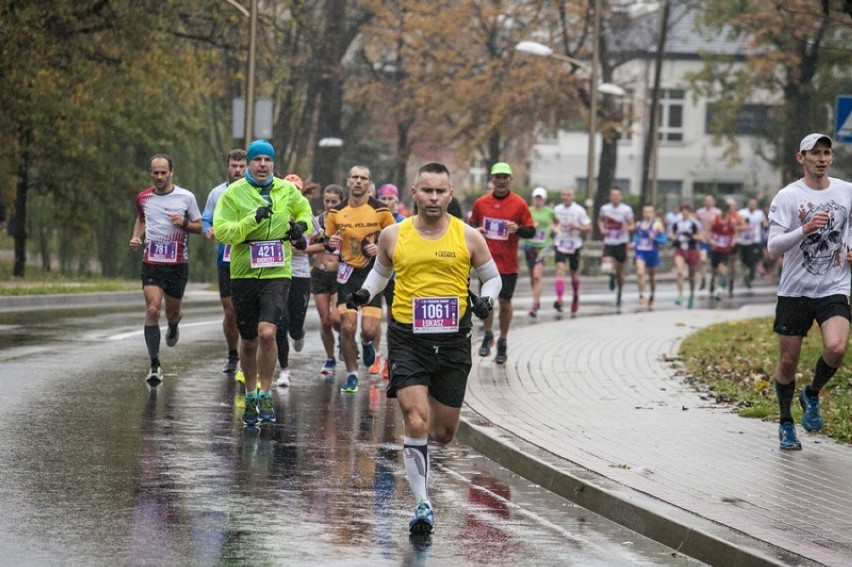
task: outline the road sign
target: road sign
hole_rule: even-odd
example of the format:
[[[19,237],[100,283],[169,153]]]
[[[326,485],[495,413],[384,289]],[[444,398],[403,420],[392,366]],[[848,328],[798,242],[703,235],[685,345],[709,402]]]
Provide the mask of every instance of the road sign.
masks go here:
[[[836,102],[835,119],[835,131],[834,140],[840,143],[852,143],[852,95],[842,95],[837,97]]]

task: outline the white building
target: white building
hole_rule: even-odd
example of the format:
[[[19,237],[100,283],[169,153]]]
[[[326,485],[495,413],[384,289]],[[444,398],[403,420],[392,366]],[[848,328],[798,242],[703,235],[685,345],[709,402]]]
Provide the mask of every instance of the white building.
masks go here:
[[[713,113],[713,107],[706,98],[697,98],[689,90],[686,74],[703,69],[701,53],[738,54],[744,47],[722,39],[706,40],[696,29],[695,14],[673,5],[661,75],[658,111],[658,141],[656,167],[651,166],[651,178],[656,179],[658,203],[670,207],[681,201],[698,200],[706,192],[722,195],[741,195],[772,194],[780,188],[781,176],[761,155],[772,155],[772,147],[758,136],[770,119],[772,97],[767,97],[746,107],[737,120],[738,161],[733,162],[724,156],[727,142],[714,143],[713,135],[708,132],[708,121]],[[628,61],[615,69],[614,82],[630,91],[629,100],[625,99],[625,109],[633,109],[632,120],[626,121],[623,138],[619,141],[615,182],[625,193],[638,195],[641,191],[648,110],[654,78],[654,59],[657,30],[657,13],[653,12],[633,20],[634,29],[625,29],[616,37],[610,38],[610,50]],[[554,190],[570,185],[584,192],[586,184],[588,138],[585,124],[578,124],[575,130],[561,130],[555,138],[539,138],[529,156],[531,186],[541,185]],[[599,134],[596,143],[595,171],[597,171],[601,142]]]

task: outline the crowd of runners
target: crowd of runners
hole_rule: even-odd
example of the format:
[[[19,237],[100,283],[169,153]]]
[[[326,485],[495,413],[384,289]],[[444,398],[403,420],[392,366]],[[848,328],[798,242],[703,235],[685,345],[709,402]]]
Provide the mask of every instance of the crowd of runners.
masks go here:
[[[275,149],[267,140],[255,140],[247,149],[228,152],[226,165],[227,181],[211,190],[202,213],[192,193],[173,184],[174,166],[170,157],[159,153],[148,161],[152,185],[138,194],[130,250],[142,250],[142,282],[146,306],[144,336],[150,362],[146,380],[154,388],[164,379],[159,355],[161,305],[165,305],[167,347],[178,344],[181,304],[188,277],[188,235],[195,232],[217,242],[218,285],[222,306],[226,354],[222,371],[243,384],[243,424],[249,428],[276,421],[273,390],[291,386],[290,349],[301,353],[306,341],[305,320],[312,298],[319,317],[323,360],[316,360],[316,374],[337,382],[339,362],[344,367],[338,387],[342,395],[355,394],[365,373],[385,378],[387,397],[398,399],[404,422],[404,470],[417,503],[409,528],[413,534],[429,534],[435,522],[427,487],[429,470],[428,441],[447,443],[455,436],[472,360],[473,315],[481,320],[484,333],[477,355],[488,358],[496,346],[494,362],[503,365],[508,360],[513,297],[522,256],[528,267],[533,300],[528,316],[536,319],[541,309],[544,264],[555,263],[554,311],[574,315],[581,309],[581,262],[584,243],[598,236],[602,242],[599,272],[607,276],[617,309],[622,305],[628,260],[634,264],[639,304],[654,309],[657,271],[664,251],[671,250],[677,285],[677,303],[693,309],[696,291],[704,290],[716,299],[733,295],[739,260],[747,288],[758,276],[775,274],[775,263],[765,250],[771,233],[766,213],[751,198],[740,209],[731,198],[718,203],[708,194],[697,209],[687,202],[667,214],[646,203],[635,212],[616,187],[594,217],[576,200],[574,188],[564,188],[551,209],[549,190],[537,186],[528,203],[512,189],[513,169],[504,161],[491,166],[487,190],[464,215],[454,194],[449,170],[441,163],[424,164],[405,196],[413,203],[413,214],[403,205],[400,189],[390,183],[376,187],[368,166],[352,165],[343,185],[320,187],[293,173],[280,176],[274,171]],[[829,350],[816,371],[821,381],[801,396],[812,429],[820,428],[817,392],[843,355]],[[830,157],[830,138],[820,136],[798,154],[815,162]],[[794,363],[780,368],[779,397],[788,416]],[[782,425],[782,448],[799,448],[786,420]],[[314,215],[307,196],[318,190],[323,209]],[[798,321],[786,348],[794,350],[805,323]],[[805,231],[823,230],[825,221],[821,213]]]

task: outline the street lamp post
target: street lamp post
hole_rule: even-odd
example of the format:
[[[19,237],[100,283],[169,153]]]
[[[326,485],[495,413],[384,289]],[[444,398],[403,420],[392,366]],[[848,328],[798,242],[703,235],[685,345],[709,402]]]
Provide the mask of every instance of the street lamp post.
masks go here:
[[[245,116],[245,128],[244,143],[247,148],[253,136],[255,93],[255,81],[256,47],[257,15],[257,0],[251,0],[250,27],[249,52],[248,59],[248,72],[246,93]]]
[[[593,187],[595,176],[596,139],[597,123],[597,99],[598,93],[620,96],[626,96],[627,92],[619,86],[611,83],[597,83],[597,69],[599,65],[599,54],[597,41],[600,25],[600,19],[599,0],[595,0],[594,28],[595,32],[593,40],[593,57],[591,65],[571,57],[556,53],[550,47],[537,42],[529,41],[519,42],[516,46],[516,50],[530,54],[550,58],[569,63],[586,71],[589,76],[589,97],[590,101],[588,131],[587,170],[586,202],[593,197]]]
[[[256,54],[257,18],[257,0],[251,0],[251,8],[249,11],[235,0],[224,0],[229,4],[238,10],[244,16],[250,19],[249,53],[248,57],[244,122],[244,145],[247,147],[250,142],[253,135],[253,131],[255,108],[255,76]]]

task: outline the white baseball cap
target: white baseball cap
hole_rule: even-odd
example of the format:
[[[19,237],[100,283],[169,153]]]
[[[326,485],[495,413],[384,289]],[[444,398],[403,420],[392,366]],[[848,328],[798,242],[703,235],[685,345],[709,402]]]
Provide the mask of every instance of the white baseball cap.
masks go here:
[[[800,152],[804,152],[813,149],[815,145],[819,142],[824,140],[827,141],[829,147],[831,147],[833,143],[832,139],[828,136],[820,133],[812,133],[803,138],[800,144]]]
[[[548,194],[547,190],[543,187],[537,187],[533,190],[532,195],[534,197],[540,197],[546,200],[548,195]]]

